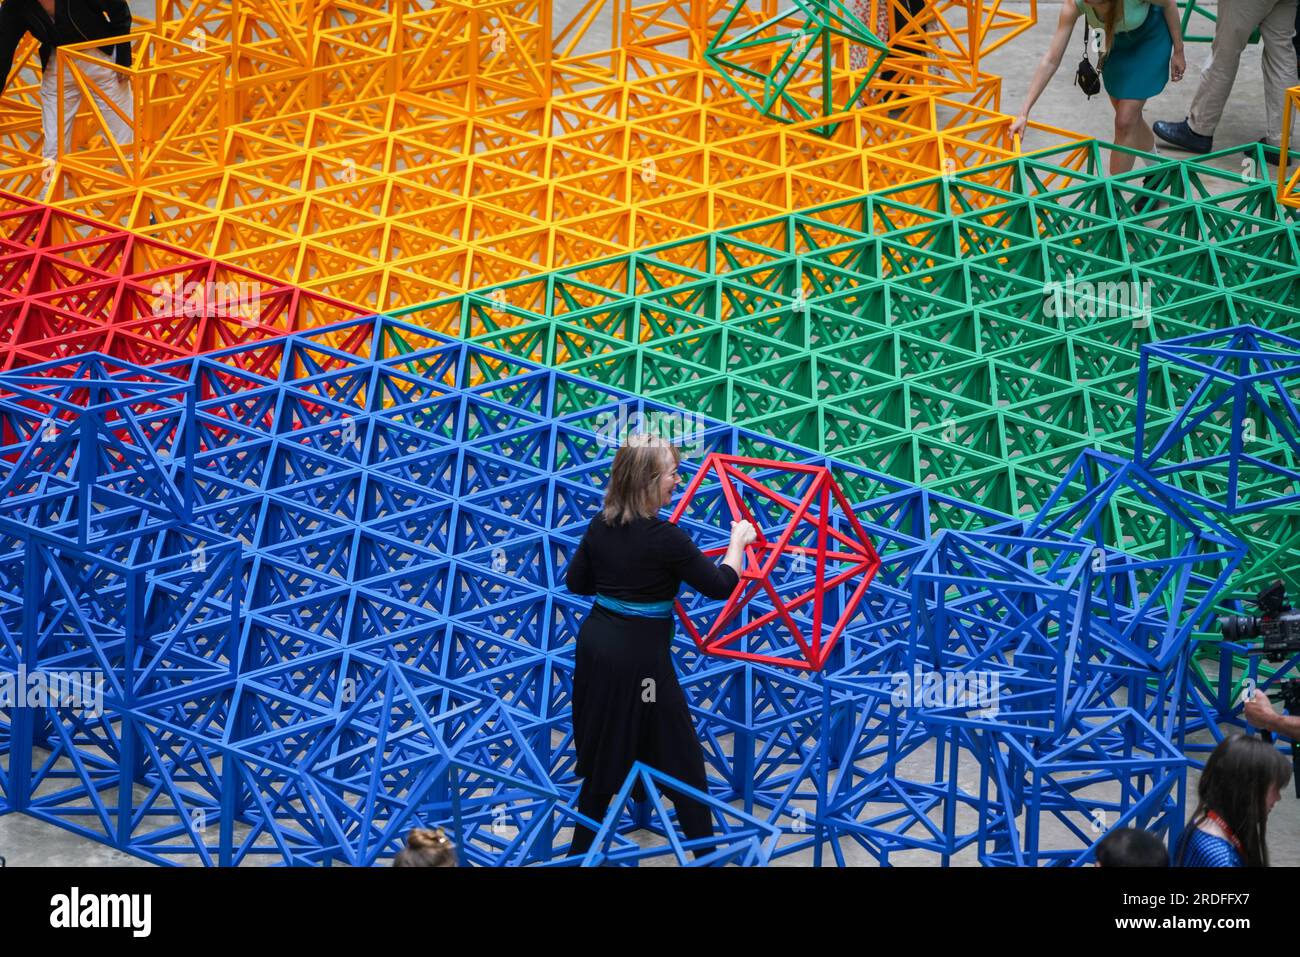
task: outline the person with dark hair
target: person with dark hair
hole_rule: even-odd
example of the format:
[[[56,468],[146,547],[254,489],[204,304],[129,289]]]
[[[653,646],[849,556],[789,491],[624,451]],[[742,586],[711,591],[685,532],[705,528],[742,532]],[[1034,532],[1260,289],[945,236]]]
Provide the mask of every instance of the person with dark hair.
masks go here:
[[[1157,836],[1137,828],[1114,829],[1098,844],[1095,853],[1097,865],[1104,867],[1169,867],[1169,854],[1164,842]]]
[[[458,861],[455,847],[442,828],[438,827],[433,829],[414,828],[408,833],[405,846],[394,858],[393,867],[458,867]]]
[[[1257,738],[1241,734],[1231,734],[1223,739],[1209,756],[1198,783],[1198,802],[1180,842],[1175,861],[1179,867],[1218,867],[1269,866],[1266,836],[1267,817],[1291,778],[1291,763],[1271,745]]]
[[[592,821],[600,821],[635,762],[639,760],[703,792],[708,792],[704,756],[671,657],[674,599],[683,581],[707,598],[724,600],[739,584],[744,548],[757,537],[750,522],[732,522],[729,547],[720,565],[709,560],[682,529],[658,516],[659,509],[669,505],[678,481],[679,449],[654,435],[635,434],[616,452],[602,510],[594,517],[567,567],[566,585],[573,594],[596,596],[577,637],[572,699],[577,776],[583,779],[576,809]],[[712,835],[712,814],[701,802],[670,791],[681,827],[689,841]],[[589,827],[577,825],[569,855],[585,854],[596,836]],[[696,858],[709,851],[703,843],[695,848]]]
[[[0,86],[7,86],[18,44],[26,33],[40,41],[39,53],[42,67],[41,101],[42,105],[43,155],[48,162],[56,159],[59,151],[59,105],[57,47],[123,37],[131,31],[132,15],[128,0],[1,0],[0,5]],[[86,65],[85,74],[107,98],[95,97],[114,140],[120,145],[131,143],[133,107],[128,75],[105,67]],[[82,103],[82,91],[65,67],[64,74],[62,139],[64,151],[69,150],[73,121]],[[124,39],[92,49],[92,54],[127,68],[132,64],[131,44]]]

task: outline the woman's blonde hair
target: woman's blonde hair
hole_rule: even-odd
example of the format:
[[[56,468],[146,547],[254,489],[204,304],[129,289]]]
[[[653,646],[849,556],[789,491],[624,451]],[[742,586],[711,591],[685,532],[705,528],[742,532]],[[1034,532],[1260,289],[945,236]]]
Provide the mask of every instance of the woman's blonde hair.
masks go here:
[[[644,433],[637,433],[628,437],[626,443],[618,449],[613,461],[610,481],[603,499],[602,517],[608,525],[626,524],[639,517],[654,517],[662,506],[657,484],[669,468],[675,470],[680,461],[680,449],[660,436]]]
[[[394,857],[393,867],[456,867],[458,863],[455,847],[442,828],[432,829],[414,828],[407,835],[406,846]]]

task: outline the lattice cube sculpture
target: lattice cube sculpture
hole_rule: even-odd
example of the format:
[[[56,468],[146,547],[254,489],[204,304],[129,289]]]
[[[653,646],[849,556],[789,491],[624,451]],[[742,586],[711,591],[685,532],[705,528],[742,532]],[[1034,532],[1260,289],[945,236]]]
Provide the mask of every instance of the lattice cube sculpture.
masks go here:
[[[1091,583],[1094,627],[1102,643],[1121,652],[1135,664],[1162,674],[1162,680],[1178,673],[1172,664],[1188,650],[1192,634],[1209,619],[1214,600],[1242,560],[1246,547],[1174,487],[1157,480],[1142,465],[1089,449],[1082,453],[1025,531],[1030,535],[1047,538],[1061,537],[1093,546]],[[1128,705],[1146,714],[1139,700],[1149,688],[1134,685]],[[1169,697],[1159,692],[1150,698],[1149,707],[1164,708]]]
[[[181,379],[93,353],[77,361],[48,363],[25,371],[7,373],[0,382],[0,445],[5,453],[0,475],[0,515],[84,546],[93,538],[103,541],[124,535],[129,537],[150,528],[171,527],[192,518],[194,495],[191,469],[177,467],[177,458],[191,459],[197,445],[194,430],[194,385]]]
[[[836,0],[797,0],[779,5],[775,14],[754,24],[749,0],[738,0],[703,54],[706,61],[725,77],[726,81],[765,117],[790,122],[812,119],[809,94],[818,94],[821,117],[846,112],[857,103],[889,50],[846,3]],[[863,71],[848,85],[835,83],[836,48],[854,44],[867,50]],[[750,25],[736,31],[737,18]],[[818,131],[832,133],[834,125]]]
[[[938,855],[943,862],[978,838],[979,830],[971,812],[979,807],[980,796],[958,781],[956,770],[957,748],[939,740],[936,753],[923,750],[934,738],[928,726],[919,719],[919,709],[894,706],[895,675],[909,673],[909,641],[887,642],[823,678],[829,693],[829,707],[822,712],[822,743],[814,760],[821,765],[816,828],[831,840],[818,839],[814,849],[813,866],[820,866],[828,849],[836,866],[846,866],[845,849],[862,850],[885,866],[894,852],[923,851]]]
[[[1300,208],[1300,143],[1295,142],[1300,138],[1295,135],[1300,128],[1300,85],[1287,90],[1284,106],[1283,129],[1281,148],[1281,156],[1285,161],[1279,164],[1278,179],[1278,199],[1283,205]]]
[[[747,549],[740,584],[708,627],[702,630],[680,599],[675,606],[685,628],[701,650],[722,656],[818,671],[823,669],[881,563],[876,550],[829,470],[825,467],[713,453],[707,457],[675,509],[672,520],[696,517],[709,521],[716,530],[724,516],[751,521],[759,536]],[[705,555],[722,555],[726,545],[704,549]]]
[[[82,173],[97,177],[107,170],[137,188],[153,180],[189,174],[203,175],[221,164],[226,122],[223,110],[227,65],[223,57],[208,51],[200,41],[183,41],[147,34],[133,43],[133,65],[129,68],[103,62],[93,41],[60,47],[60,60],[68,65],[66,82],[81,90],[91,109],[85,143],[75,137],[71,153],[60,147],[60,161],[70,164],[73,176]],[[111,78],[103,82],[111,84],[131,78],[131,112],[119,109],[88,67],[110,70]],[[130,143],[118,143],[111,130],[117,123],[133,129]],[[61,124],[73,118],[65,116],[65,102],[60,95],[58,110]]]
[[[1137,827],[1159,833],[1167,829],[1173,847],[1182,828],[1184,808],[1178,795],[1187,762],[1170,738],[1133,710],[1125,708],[1097,708],[1078,712],[1067,733],[1054,737],[1050,746],[1035,746],[1019,736],[973,728],[958,735],[962,746],[979,758],[984,787],[981,792],[979,860],[983,866],[1071,866],[1089,861],[1104,828]]]
[[[1300,502],[1300,367],[1300,340],[1250,326],[1240,326],[1142,346],[1139,370],[1139,413],[1136,438],[1136,455],[1156,477],[1173,482],[1197,502],[1233,515]],[[1152,429],[1144,412],[1151,377],[1191,372],[1189,396],[1161,434]]]
[[[730,805],[637,761],[615,797],[591,848],[582,861],[582,866],[637,866],[642,860],[671,857],[681,867],[724,866],[728,864],[751,867],[767,865],[782,834],[778,827],[736,809]],[[665,804],[665,796],[674,801],[677,794],[690,797],[708,807],[714,818],[715,829],[712,837],[691,840],[684,837]],[[648,827],[666,838],[667,844],[645,847],[618,833],[617,827],[626,812],[631,812],[634,790],[639,788],[646,796],[649,812]],[[686,855],[698,850],[702,854],[697,859]]]
[[[995,673],[1013,666],[1027,677],[1019,693],[1002,702],[1000,693],[993,694],[992,715],[957,701],[945,702],[946,707],[966,714],[967,720],[989,720],[1005,731],[1040,736],[1054,733],[1069,720],[1081,699],[1076,688],[1094,675],[1088,659],[1098,651],[1088,604],[1092,578],[1091,545],[1081,542],[1062,542],[1020,534],[965,533],[944,529],[933,540],[913,570],[911,579],[915,620],[915,652],[927,667],[951,676],[980,676],[984,682],[1002,683]]]

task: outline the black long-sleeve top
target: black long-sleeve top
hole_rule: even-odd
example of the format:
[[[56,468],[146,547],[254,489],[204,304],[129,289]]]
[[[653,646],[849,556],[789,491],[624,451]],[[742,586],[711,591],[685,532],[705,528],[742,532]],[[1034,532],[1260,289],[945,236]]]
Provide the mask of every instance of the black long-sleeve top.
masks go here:
[[[658,518],[638,518],[625,525],[609,526],[599,513],[591,522],[567,569],[566,584],[570,592],[583,595],[602,594],[622,601],[645,603],[674,599],[683,581],[707,598],[720,600],[729,597],[740,579],[734,569],[709,561],[687,534],[672,523]]]
[[[40,43],[40,56],[43,69],[58,46],[105,39],[130,33],[133,20],[128,0],[55,0],[55,15],[52,19],[39,0],[3,0],[0,4],[0,86],[7,84],[17,46],[25,33],[31,33]],[[111,52],[119,66],[130,66],[132,61],[131,45],[128,41],[102,47],[105,52]]]

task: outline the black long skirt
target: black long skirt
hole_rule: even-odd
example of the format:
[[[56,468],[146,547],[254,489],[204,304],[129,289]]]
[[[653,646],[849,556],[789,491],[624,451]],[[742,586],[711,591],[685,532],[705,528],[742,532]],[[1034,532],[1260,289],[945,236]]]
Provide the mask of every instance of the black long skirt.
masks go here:
[[[675,620],[624,616],[596,604],[580,629],[577,639],[573,694],[573,726],[577,754],[576,775],[585,779],[585,787],[595,794],[614,794],[622,785],[634,762],[638,760],[704,792],[707,788],[703,750],[696,735],[689,708],[672,663],[670,648]],[[641,799],[639,786],[634,797]]]

